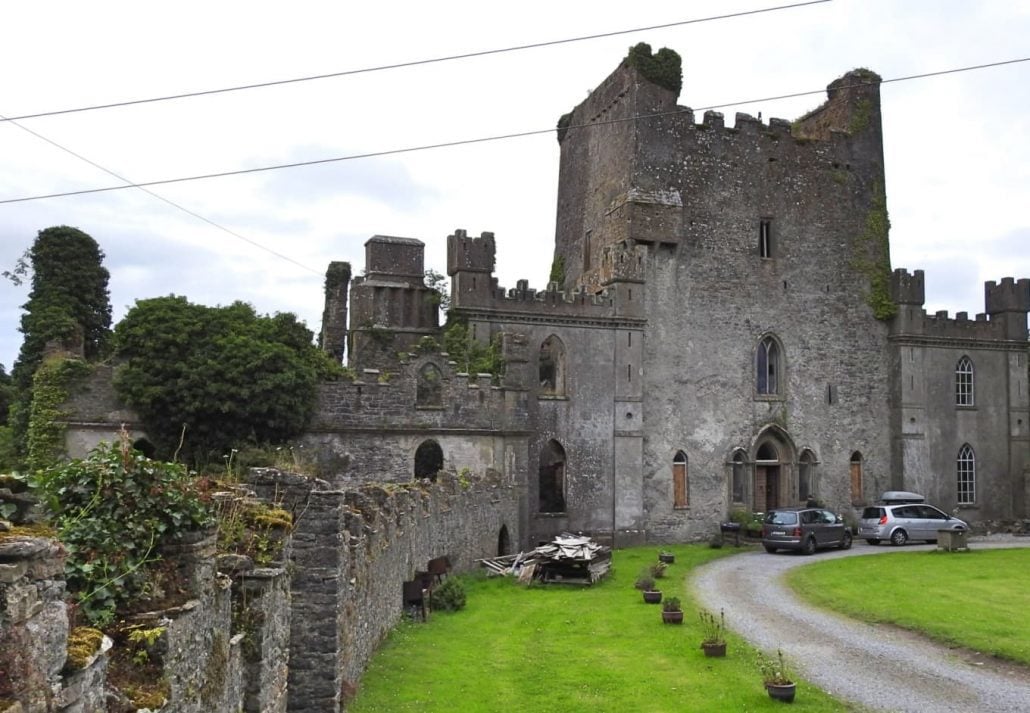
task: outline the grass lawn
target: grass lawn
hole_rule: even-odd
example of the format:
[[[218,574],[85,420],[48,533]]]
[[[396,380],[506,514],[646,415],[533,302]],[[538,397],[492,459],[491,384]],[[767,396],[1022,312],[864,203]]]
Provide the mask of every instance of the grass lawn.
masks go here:
[[[468,606],[456,614],[434,613],[427,624],[404,622],[396,628],[372,661],[356,698],[348,708],[351,712],[456,711],[592,712],[773,711],[783,706],[767,697],[754,662],[754,652],[731,634],[725,659],[706,659],[700,649],[701,636],[696,606],[686,594],[685,577],[690,568],[735,551],[698,545],[668,547],[677,557],[660,586],[666,596],[680,596],[685,614],[683,626],[662,624],[659,605],[646,605],[633,584],[641,569],[657,560],[657,546],[615,551],[611,576],[592,587],[553,585],[521,586],[509,578],[467,577]],[[802,681],[793,711],[848,711],[848,707]]]
[[[820,562],[791,571],[788,581],[797,593],[813,603],[866,621],[887,622],[924,633],[933,638],[1030,665],[1030,548],[949,553],[939,552],[901,552]]]

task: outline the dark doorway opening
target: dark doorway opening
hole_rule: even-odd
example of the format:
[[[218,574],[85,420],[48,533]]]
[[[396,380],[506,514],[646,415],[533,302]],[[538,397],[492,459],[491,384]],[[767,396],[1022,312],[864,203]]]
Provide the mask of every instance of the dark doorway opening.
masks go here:
[[[427,478],[435,482],[437,478],[437,474],[443,467],[443,463],[444,459],[442,450],[438,443],[432,440],[428,440],[421,443],[415,453],[414,464],[414,474],[416,478]]]

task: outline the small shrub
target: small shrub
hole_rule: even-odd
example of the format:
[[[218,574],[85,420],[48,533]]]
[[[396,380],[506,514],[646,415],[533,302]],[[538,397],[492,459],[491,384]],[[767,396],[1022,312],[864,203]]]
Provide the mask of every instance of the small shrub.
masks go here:
[[[432,610],[457,611],[465,607],[466,603],[466,594],[464,586],[458,577],[448,577],[444,582],[432,590],[430,600]]]
[[[764,683],[776,685],[787,685],[794,682],[794,674],[786,662],[782,650],[778,649],[775,657],[767,656],[761,653],[758,654],[757,662]]]
[[[659,579],[663,578],[667,569],[667,564],[663,562],[658,562],[650,565],[650,573],[655,579]]]
[[[676,597],[669,597],[663,601],[662,606],[664,612],[678,612],[682,611],[680,598]]]
[[[718,549],[722,547],[724,543],[723,537],[721,533],[716,533],[711,536],[709,543],[709,547],[713,549]]]
[[[655,580],[648,571],[644,570],[638,577],[635,583],[635,588],[641,591],[655,591]]]

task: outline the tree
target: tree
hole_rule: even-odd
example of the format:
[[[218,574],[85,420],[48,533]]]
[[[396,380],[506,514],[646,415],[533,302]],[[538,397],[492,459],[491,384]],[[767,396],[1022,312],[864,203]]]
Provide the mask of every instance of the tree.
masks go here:
[[[102,263],[104,254],[94,239],[78,229],[66,226],[56,226],[40,231],[27,254],[27,264],[32,273],[29,300],[23,307],[20,330],[24,336],[20,352],[12,370],[13,397],[9,421],[17,447],[23,452],[31,405],[33,375],[40,365],[48,342],[81,343],[83,356],[87,359],[95,359],[104,354],[110,335],[111,313],[108,288],[109,273]],[[17,273],[26,274],[26,265],[24,260]]]
[[[242,445],[280,443],[303,432],[314,410],[316,382],[332,372],[332,361],[312,344],[312,332],[292,314],[280,313],[270,317],[257,315],[250,305],[238,302],[226,307],[205,307],[174,296],[138,301],[115,329],[115,354],[126,362],[116,369],[115,386],[120,396],[138,413],[159,457],[170,458],[176,453],[185,427],[181,457],[196,463],[207,463]]]

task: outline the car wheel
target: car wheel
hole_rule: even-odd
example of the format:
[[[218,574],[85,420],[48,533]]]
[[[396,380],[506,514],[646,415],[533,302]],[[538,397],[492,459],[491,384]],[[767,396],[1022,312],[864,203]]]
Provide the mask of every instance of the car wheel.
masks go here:
[[[901,546],[905,544],[908,540],[908,536],[906,532],[902,529],[896,529],[891,535],[890,540],[892,545],[897,546]]]
[[[806,556],[814,554],[816,550],[816,543],[814,538],[810,537],[802,543],[801,553]]]
[[[851,548],[852,544],[852,536],[850,532],[845,531],[840,544],[840,549],[846,550]]]
[[[873,545],[877,545],[880,543],[880,539],[875,538],[871,538],[866,540],[868,544]]]
[[[764,545],[764,548],[767,553],[774,554],[777,550],[777,548],[769,545]]]

